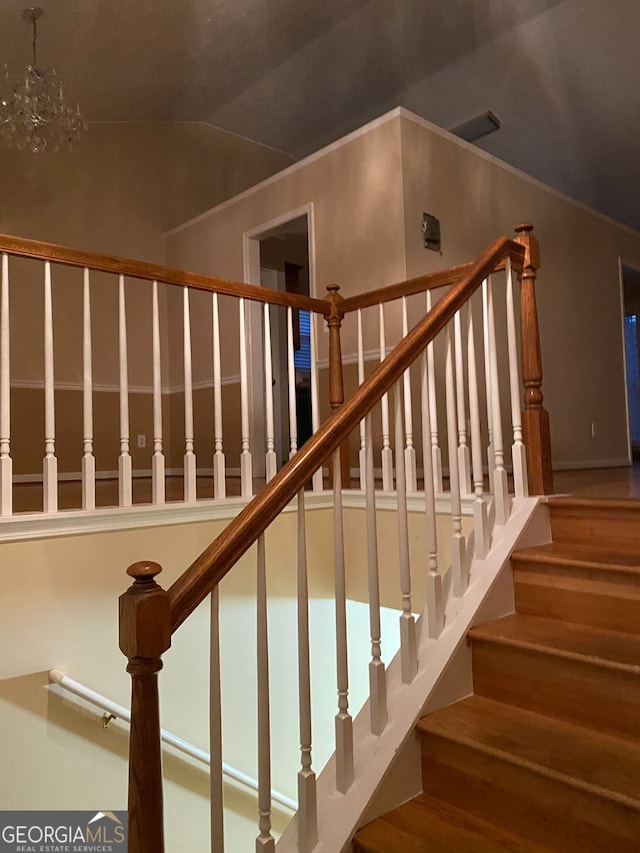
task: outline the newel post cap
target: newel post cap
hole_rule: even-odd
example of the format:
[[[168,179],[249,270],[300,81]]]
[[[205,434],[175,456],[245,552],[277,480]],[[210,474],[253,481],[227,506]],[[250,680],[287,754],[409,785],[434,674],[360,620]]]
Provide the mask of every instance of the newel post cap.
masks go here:
[[[162,567],[159,563],[151,561],[139,561],[132,564],[127,568],[126,572],[129,576],[134,578],[138,582],[142,583],[151,582],[162,571]]]
[[[341,321],[343,314],[340,304],[345,300],[340,293],[340,285],[333,283],[326,286],[327,294],[325,298],[328,304],[328,309],[324,316],[326,320],[333,319],[337,319]]]
[[[121,651],[131,660],[135,658],[158,658],[171,646],[171,611],[168,593],[156,583],[155,578],[162,570],[160,564],[150,561],[139,561],[128,567],[127,574],[134,579],[134,584],[119,598],[119,643]]]
[[[524,223],[517,226],[515,229],[517,235],[516,241],[525,247],[525,255],[523,267],[536,270],[540,267],[540,252],[539,241],[532,233],[534,226],[528,223]]]

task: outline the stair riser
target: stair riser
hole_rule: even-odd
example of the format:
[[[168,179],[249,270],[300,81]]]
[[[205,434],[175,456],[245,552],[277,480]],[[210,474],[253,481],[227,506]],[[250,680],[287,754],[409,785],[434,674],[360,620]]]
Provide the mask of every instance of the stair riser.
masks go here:
[[[558,828],[562,826],[562,850],[583,853],[587,850],[628,851],[637,850],[637,840],[640,836],[640,812],[569,785],[560,780],[547,778],[528,768],[515,765],[503,759],[427,733],[423,738],[423,785],[425,792],[451,803],[531,841],[558,849]]]
[[[634,554],[640,553],[640,508],[633,508],[607,507],[606,502],[602,505],[595,505],[591,507],[578,507],[550,505],[550,517],[552,538],[555,543],[568,544]]]
[[[640,596],[635,576],[589,570],[570,570],[565,567],[536,566],[531,568],[518,562],[514,566],[515,598],[516,612],[558,619],[605,629],[635,633],[640,630]]]
[[[622,671],[575,659],[567,658],[506,644],[473,639],[473,673],[474,693],[502,702],[592,728],[640,740],[640,678],[637,673]]]

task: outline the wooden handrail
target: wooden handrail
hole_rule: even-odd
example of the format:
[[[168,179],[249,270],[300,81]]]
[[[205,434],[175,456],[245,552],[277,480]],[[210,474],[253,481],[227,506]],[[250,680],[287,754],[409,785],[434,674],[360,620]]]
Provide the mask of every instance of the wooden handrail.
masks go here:
[[[271,290],[267,288],[169,268],[164,266],[125,258],[85,252],[53,244],[6,235],[0,235],[0,252],[23,258],[47,261],[63,265],[116,274],[178,286],[186,286],[201,290],[272,304],[301,309],[325,315],[331,308],[326,300],[302,295]]]
[[[351,296],[344,299],[340,307],[343,314],[391,301],[407,296],[443,287],[457,284],[473,267],[473,263],[467,263],[444,270],[424,275],[402,282]],[[508,253],[514,269],[518,270],[522,268],[525,255],[524,249],[514,241]],[[492,271],[496,272],[505,269],[505,261],[500,261]]]
[[[171,613],[171,631],[175,631],[265,530],[314,473],[398,379],[480,285],[483,280],[496,269],[497,262],[509,256],[523,257],[523,247],[504,237],[495,241],[468,269],[462,280],[443,296],[416,327],[412,329],[358,389],[304,445],[244,509],[173,584],[168,591]]]
[[[331,310],[331,300],[272,290],[258,286],[175,269],[132,259],[82,251],[46,242],[0,234],[0,252],[28,259],[48,261],[62,265],[92,270],[178,286],[183,286],[260,302],[301,309],[327,316]],[[473,268],[472,262],[344,298],[340,305],[340,313],[344,315],[353,311],[433,289],[455,285]],[[513,241],[509,254],[515,267],[520,269],[523,263],[524,248]],[[497,264],[494,272],[504,268],[504,262]]]

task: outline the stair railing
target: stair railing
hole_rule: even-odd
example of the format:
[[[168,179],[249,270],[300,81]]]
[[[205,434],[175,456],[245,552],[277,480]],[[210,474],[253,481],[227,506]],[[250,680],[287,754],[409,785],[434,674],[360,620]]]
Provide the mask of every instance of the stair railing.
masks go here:
[[[128,658],[132,684],[129,793],[130,851],[163,851],[162,796],[157,674],[174,632],[210,593],[212,597],[211,691],[212,847],[223,850],[218,595],[218,584],[252,545],[257,542],[258,723],[259,831],[255,849],[275,850],[270,820],[269,671],[266,584],[265,530],[296,495],[298,504],[298,591],[300,742],[298,848],[310,852],[317,842],[316,776],[312,768],[309,686],[309,601],[306,570],[304,485],[329,459],[333,461],[334,549],[338,707],[336,718],[335,790],[347,794],[354,780],[353,721],[349,707],[346,623],[346,595],[340,447],[364,421],[361,461],[366,504],[371,640],[370,686],[371,734],[380,735],[387,726],[386,674],[380,653],[380,612],[371,409],[394,389],[399,562],[402,605],[400,620],[402,681],[410,684],[418,669],[415,622],[411,600],[406,509],[407,473],[411,471],[411,453],[407,454],[403,380],[414,361],[420,360],[425,509],[427,524],[428,562],[425,628],[429,637],[439,637],[445,621],[445,602],[436,531],[435,502],[439,457],[429,439],[435,372],[431,359],[436,336],[445,331],[445,366],[448,467],[451,495],[451,595],[464,596],[469,580],[470,559],[488,557],[494,524],[506,524],[511,511],[504,448],[496,326],[490,277],[497,269],[506,269],[507,355],[514,446],[513,452],[516,498],[526,496],[528,486],[522,430],[544,429],[544,415],[521,417],[514,315],[512,268],[527,278],[527,294],[521,301],[526,316],[521,331],[525,336],[537,329],[533,288],[537,258],[529,226],[520,229],[517,242],[500,237],[473,264],[442,274],[442,283],[458,280],[430,309],[422,320],[404,336],[346,402],[340,401],[341,377],[336,370],[332,415],[166,592],[154,581],[162,568],[155,562],[138,562],[126,570],[135,582],[120,600],[120,647]],[[379,304],[379,293],[342,301],[334,288],[329,316],[330,340],[334,351],[340,347],[339,327],[346,310]],[[482,287],[482,339],[485,358],[486,428],[482,427],[475,330],[478,324],[469,300]],[[466,465],[465,445],[470,453],[474,525],[473,537],[466,538],[462,523],[460,463]],[[529,409],[541,408],[539,345],[533,344],[534,355],[524,358],[524,378]],[[483,429],[491,435],[489,469],[493,496],[485,492]],[[458,417],[468,398],[471,442],[461,444]],[[417,280],[395,288],[400,298],[425,288]],[[468,392],[458,393],[455,385],[468,376]],[[534,479],[545,465],[532,456]],[[544,434],[533,439],[535,448],[545,447]]]
[[[14,515],[13,483],[42,481],[42,510],[53,514],[59,509],[59,485],[63,480],[82,479],[81,509],[92,511],[96,508],[96,479],[118,478],[118,506],[132,506],[136,477],[151,479],[148,502],[165,504],[167,476],[183,477],[185,503],[197,500],[196,478],[202,470],[212,481],[208,497],[225,498],[227,477],[240,475],[240,494],[248,498],[254,493],[254,477],[268,479],[275,473],[276,459],[273,401],[275,373],[271,352],[271,329],[276,319],[285,329],[289,369],[281,379],[290,401],[295,399],[293,311],[328,316],[330,301],[167,268],[159,265],[80,251],[42,242],[0,235],[1,278],[0,293],[0,518]],[[197,391],[208,391],[207,407],[213,410],[211,431],[199,430],[210,446],[204,466],[198,469],[195,446]],[[169,444],[166,397],[176,392],[184,403],[184,452],[180,456]],[[24,422],[33,424],[38,406],[43,405],[44,439],[41,473],[37,471],[37,450],[23,443]],[[320,421],[315,323],[311,323],[311,417],[315,429]],[[252,376],[248,342],[251,307],[259,303],[262,340]],[[260,433],[250,425],[251,387],[263,383],[266,408]],[[225,418],[239,427],[223,430],[223,399],[226,386],[240,386],[240,413],[225,409]],[[181,317],[179,365],[169,359],[167,339],[173,314]],[[58,402],[60,392],[82,392],[81,419],[73,417],[73,405]],[[289,439],[285,457],[296,448],[298,427],[294,404],[289,415]],[[239,440],[233,454],[240,468],[230,467],[224,436]],[[117,422],[104,395],[115,391],[119,402]],[[62,421],[67,459],[60,465],[59,435]],[[43,313],[43,338],[35,332],[34,322],[41,305]],[[146,447],[137,446],[130,433],[135,427]],[[314,491],[323,490],[322,472],[314,478]],[[28,400],[15,404],[20,391],[31,395]],[[96,448],[99,443],[103,464],[100,471]],[[42,392],[42,401],[34,402],[33,394]],[[136,471],[134,456],[143,461]],[[71,455],[69,447],[75,445],[79,453]],[[15,446],[20,445],[17,469]],[[194,364],[194,345],[200,356]]]
[[[533,225],[523,224],[516,228],[516,240],[525,251],[521,258],[512,258],[520,283],[521,378],[525,391],[521,423],[523,444],[526,448],[530,494],[551,494],[553,490],[549,422],[548,414],[542,404],[542,364],[535,292],[535,284],[540,261],[539,241],[532,235]],[[367,308],[377,316],[380,333],[380,361],[385,357],[385,309],[395,302],[401,301],[402,332],[405,337],[408,330],[408,297],[422,293],[426,293],[426,306],[430,310],[436,291],[456,285],[469,271],[473,264],[467,263],[443,271],[422,276],[394,285],[368,291],[339,301],[340,321],[351,312],[358,314],[358,354],[360,383],[364,377],[363,317]],[[407,487],[409,492],[416,492],[416,459],[413,430],[412,385],[408,371],[403,377],[405,433],[404,455],[407,468]],[[433,347],[427,349],[432,402],[430,427],[436,492],[442,492],[442,477],[435,396],[436,388]],[[457,383],[457,409],[459,432],[459,452],[463,493],[471,493],[465,410],[461,397],[462,383]],[[393,485],[388,413],[382,397],[383,440],[381,474],[384,490],[391,490]],[[463,332],[459,314],[455,330],[454,355],[458,371],[462,369],[462,348]],[[511,300],[507,313],[508,320],[515,324],[514,288],[510,284],[506,298]],[[514,325],[508,330],[513,364],[517,363],[516,331]],[[518,405],[519,395],[511,388],[512,407]],[[519,381],[518,372],[513,370],[510,379],[511,385]],[[339,366],[342,362],[337,341],[338,354],[332,363]],[[339,289],[334,285],[332,299],[337,302]],[[342,388],[337,379],[334,387]],[[365,433],[361,424],[361,439]],[[504,267],[499,264],[496,271]]]
[[[182,477],[184,501],[192,502],[200,495],[224,499],[229,475],[239,475],[241,496],[252,496],[256,471],[269,481],[276,467],[272,334],[278,312],[284,312],[288,369],[285,376],[289,441],[283,459],[298,449],[294,355],[293,312],[301,310],[325,317],[329,332],[329,407],[335,411],[345,401],[340,331],[344,317],[357,314],[358,379],[364,380],[367,359],[386,357],[385,311],[402,302],[402,332],[408,332],[408,298],[424,291],[428,308],[437,292],[459,281],[469,264],[345,299],[334,284],[322,300],[175,270],[131,260],[87,253],[36,241],[0,236],[1,274],[0,299],[0,518],[14,515],[14,482],[42,481],[42,507],[45,513],[58,512],[60,483],[68,478],[81,480],[81,509],[94,511],[98,479],[117,479],[117,504],[125,508],[137,502],[166,503],[167,476]],[[534,288],[540,252],[530,226],[520,226],[517,240],[525,249],[520,291],[523,379],[526,390],[522,426],[532,492],[551,492],[548,417],[542,406],[540,354]],[[404,373],[404,450],[409,493],[417,490],[416,435],[414,430],[416,382]],[[393,457],[388,394],[380,400],[381,439],[377,449],[383,491],[393,489]],[[433,351],[429,346],[427,359],[431,390],[430,437],[435,491],[442,492],[442,474]],[[470,451],[461,383],[457,384],[459,467],[463,494],[471,493]],[[247,335],[251,305],[260,304],[262,333],[261,357],[251,376]],[[311,322],[311,404],[314,431],[322,420],[315,322]],[[35,448],[25,446],[23,422],[42,406],[44,448],[38,474]],[[166,395],[184,402],[183,454],[170,439]],[[261,430],[251,428],[251,386],[263,384],[265,410]],[[367,312],[378,325],[378,352],[365,351]],[[230,382],[239,385],[240,412],[229,411],[225,391]],[[168,362],[167,334],[181,339],[179,365]],[[458,316],[454,339],[455,359],[460,372],[464,331]],[[341,448],[342,486],[350,485],[351,470],[347,445]],[[360,423],[359,486],[364,489],[364,420]],[[58,397],[73,390],[82,394],[81,417],[75,416],[73,402]],[[33,315],[41,301],[43,317],[42,343],[34,332]],[[202,429],[202,405],[213,411],[211,430]],[[150,437],[148,450],[137,447],[132,432]],[[104,391],[117,393],[117,422],[110,406]],[[181,330],[166,331],[172,314],[180,315]],[[323,473],[318,469],[313,478],[314,491],[323,490]],[[232,354],[223,335],[234,326]],[[196,447],[197,430],[206,449]],[[146,498],[135,497],[143,488],[149,490]],[[238,447],[224,446],[231,436]]]

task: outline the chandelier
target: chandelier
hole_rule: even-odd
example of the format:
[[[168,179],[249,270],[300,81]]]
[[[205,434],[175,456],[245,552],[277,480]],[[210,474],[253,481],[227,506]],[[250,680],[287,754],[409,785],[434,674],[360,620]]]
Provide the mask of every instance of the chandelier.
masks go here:
[[[32,62],[11,88],[8,67],[4,66],[4,79],[0,93],[0,136],[7,145],[34,152],[69,150],[88,126],[78,106],[74,109],[65,103],[63,83],[57,79],[55,69],[42,70],[37,63],[37,20],[44,14],[40,7],[29,7],[23,10],[23,17],[31,21],[33,30],[32,51]]]

